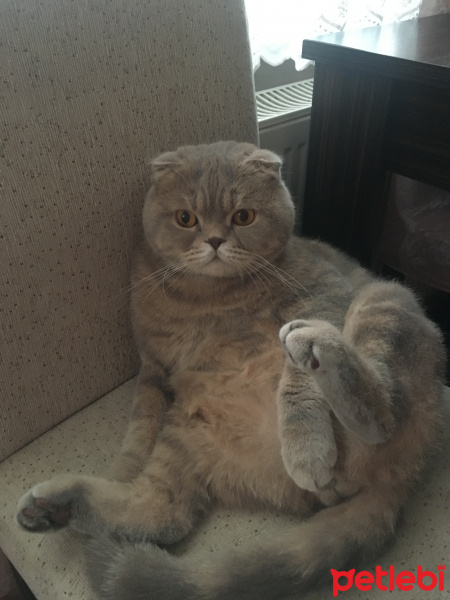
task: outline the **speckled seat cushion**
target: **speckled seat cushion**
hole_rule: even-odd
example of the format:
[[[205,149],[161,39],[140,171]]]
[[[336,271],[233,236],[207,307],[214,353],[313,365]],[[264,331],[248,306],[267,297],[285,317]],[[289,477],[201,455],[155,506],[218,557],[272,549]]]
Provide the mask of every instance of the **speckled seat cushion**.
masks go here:
[[[131,380],[45,434],[0,464],[0,504],[1,508],[0,535],[1,544],[39,600],[94,600],[84,575],[82,549],[85,538],[68,530],[47,534],[31,534],[20,529],[13,520],[16,501],[30,486],[57,473],[70,472],[98,475],[104,473],[111,458],[118,450],[127,422],[127,416],[135,382]],[[446,420],[444,428],[443,449],[433,460],[431,468],[406,508],[404,522],[399,529],[396,542],[376,563],[385,568],[393,564],[397,571],[406,570],[415,571],[418,565],[435,572],[437,565],[447,561],[450,536],[449,500],[450,490],[448,447],[450,427],[450,390],[446,388]],[[230,511],[217,509],[204,521],[193,535],[174,549],[177,554],[191,553],[199,556],[209,552],[218,558],[222,552],[231,552],[240,546],[247,546],[264,537],[272,537],[297,521],[293,516],[263,512]],[[353,588],[341,596],[347,600],[385,599],[387,593],[374,588],[369,594]],[[448,598],[448,584],[444,593],[436,589],[425,593],[419,590],[407,597],[434,600]],[[305,600],[333,598],[330,586],[326,586],[305,596]],[[405,592],[394,591],[388,594],[390,598],[405,600]]]

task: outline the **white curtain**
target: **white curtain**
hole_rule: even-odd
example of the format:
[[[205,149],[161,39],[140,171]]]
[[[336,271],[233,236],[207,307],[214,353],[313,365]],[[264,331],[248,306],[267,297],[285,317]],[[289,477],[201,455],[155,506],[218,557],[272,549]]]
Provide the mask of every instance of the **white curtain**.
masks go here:
[[[254,69],[258,68],[261,58],[274,67],[292,57],[298,70],[305,68],[311,62],[301,58],[301,51],[303,39],[346,29],[366,27],[401,20],[417,18],[422,0],[245,0],[249,27]]]

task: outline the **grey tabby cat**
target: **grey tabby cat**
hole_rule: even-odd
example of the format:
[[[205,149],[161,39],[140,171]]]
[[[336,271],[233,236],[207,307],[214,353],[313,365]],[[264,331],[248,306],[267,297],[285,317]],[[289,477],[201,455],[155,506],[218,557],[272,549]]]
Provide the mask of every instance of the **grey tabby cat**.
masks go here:
[[[365,552],[377,553],[392,535],[398,514],[423,466],[425,455],[432,445],[439,419],[445,357],[439,331],[424,315],[412,292],[398,284],[380,281],[343,254],[322,243],[293,237],[294,207],[280,174],[280,157],[249,144],[222,142],[168,152],[152,162],[154,179],[143,212],[145,238],[134,266],[132,293],[134,329],[142,363],[130,425],[110,479],[66,474],[35,486],[20,501],[17,514],[18,523],[29,531],[47,531],[67,525],[96,539],[88,551],[88,572],[99,598],[118,600],[138,599],[279,600],[301,592],[328,575],[331,568],[342,569]],[[203,565],[172,556],[160,547],[182,540],[192,529],[200,516],[215,500],[231,507],[270,507],[310,517],[287,534],[246,552]]]

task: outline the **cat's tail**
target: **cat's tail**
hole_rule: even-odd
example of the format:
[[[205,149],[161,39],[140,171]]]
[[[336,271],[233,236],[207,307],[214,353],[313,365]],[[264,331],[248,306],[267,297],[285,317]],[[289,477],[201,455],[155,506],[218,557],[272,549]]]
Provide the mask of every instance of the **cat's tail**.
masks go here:
[[[121,544],[113,541],[96,540],[88,550],[88,572],[92,586],[100,598],[110,600],[262,600],[283,600],[292,596],[300,598],[299,594],[326,582],[331,587],[331,570],[353,569],[361,559],[376,556],[393,535],[395,525],[404,494],[396,494],[391,490],[366,490],[337,505],[323,510],[277,539],[269,541],[248,551],[226,556],[219,559],[212,555],[202,565],[187,558],[175,557],[155,546]]]

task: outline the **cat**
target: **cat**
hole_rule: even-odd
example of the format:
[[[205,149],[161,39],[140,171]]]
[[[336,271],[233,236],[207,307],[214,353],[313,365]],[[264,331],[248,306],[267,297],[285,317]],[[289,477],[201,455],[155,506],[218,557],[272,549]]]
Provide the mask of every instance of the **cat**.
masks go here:
[[[142,363],[130,421],[121,452],[108,479],[65,474],[34,486],[19,502],[16,519],[28,531],[52,531],[67,525],[94,538],[87,550],[87,568],[91,583],[100,598],[119,600],[138,598],[232,600],[279,600],[302,592],[363,555],[378,554],[393,534],[399,513],[424,465],[424,458],[433,445],[440,416],[445,356],[440,331],[425,316],[413,293],[398,283],[381,280],[358,265],[354,260],[324,243],[293,236],[295,213],[293,203],[280,174],[281,158],[248,143],[222,142],[187,147],[159,155],[152,163],[152,184],[143,209],[143,239],[133,267],[131,305],[135,336]],[[270,507],[306,517],[280,538],[203,566],[186,558],[176,558],[160,547],[182,540],[215,501],[231,507]]]

